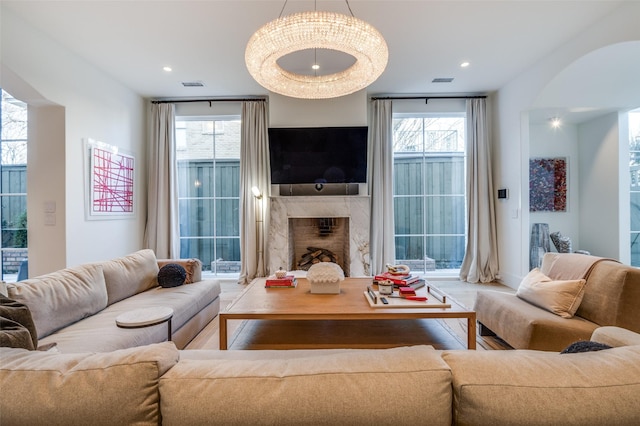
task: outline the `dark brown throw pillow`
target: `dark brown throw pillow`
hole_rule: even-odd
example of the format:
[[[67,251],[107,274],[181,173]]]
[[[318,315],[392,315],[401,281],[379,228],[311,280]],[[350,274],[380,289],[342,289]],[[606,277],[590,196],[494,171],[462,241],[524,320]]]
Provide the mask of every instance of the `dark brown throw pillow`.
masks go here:
[[[0,346],[7,347],[14,347],[32,350],[37,349],[38,340],[35,325],[28,307],[21,303],[0,294],[0,325]]]
[[[573,343],[566,348],[560,352],[561,354],[574,353],[588,352],[593,351],[598,351],[612,348],[611,346],[601,343],[593,341],[578,341]]]
[[[171,263],[165,265],[160,269],[157,277],[159,285],[164,288],[175,287],[184,284],[187,276],[186,271],[182,266],[178,264]]]

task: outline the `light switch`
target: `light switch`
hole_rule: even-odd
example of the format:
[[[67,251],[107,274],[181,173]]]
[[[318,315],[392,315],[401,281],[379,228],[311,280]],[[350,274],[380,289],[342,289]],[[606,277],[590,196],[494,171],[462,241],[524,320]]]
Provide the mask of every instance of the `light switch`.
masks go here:
[[[44,204],[44,212],[47,213],[55,213],[56,209],[56,202],[54,201],[45,201]]]
[[[44,220],[45,227],[46,226],[55,226],[56,224],[56,217],[55,213],[45,213]]]

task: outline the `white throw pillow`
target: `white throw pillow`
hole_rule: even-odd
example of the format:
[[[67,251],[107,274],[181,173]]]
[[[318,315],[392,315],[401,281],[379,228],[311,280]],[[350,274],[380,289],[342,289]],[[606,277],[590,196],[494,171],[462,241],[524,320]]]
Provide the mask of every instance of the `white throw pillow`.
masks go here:
[[[537,267],[529,272],[522,281],[517,291],[516,296],[532,304],[565,318],[569,318],[573,317],[583,299],[586,282],[584,279],[566,280],[554,280],[543,274]]]

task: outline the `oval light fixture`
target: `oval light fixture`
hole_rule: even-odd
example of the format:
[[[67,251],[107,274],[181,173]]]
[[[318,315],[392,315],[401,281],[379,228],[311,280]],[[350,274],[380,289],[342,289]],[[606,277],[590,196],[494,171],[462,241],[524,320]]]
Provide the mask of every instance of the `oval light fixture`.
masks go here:
[[[253,34],[246,47],[245,60],[248,71],[257,82],[270,91],[290,97],[308,99],[322,99],[339,97],[353,93],[370,85],[383,73],[388,61],[388,47],[382,35],[371,25],[354,17],[332,12],[314,11],[308,12],[296,13],[279,18],[266,24]],[[353,65],[342,71],[333,74],[313,76],[294,73],[284,69],[276,62],[281,56],[307,49],[328,49],[343,52],[356,58]]]

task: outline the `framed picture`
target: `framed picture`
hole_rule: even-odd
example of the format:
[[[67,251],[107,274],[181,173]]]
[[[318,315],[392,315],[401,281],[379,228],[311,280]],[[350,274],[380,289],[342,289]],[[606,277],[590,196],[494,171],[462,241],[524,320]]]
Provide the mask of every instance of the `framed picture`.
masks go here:
[[[105,219],[134,216],[135,184],[135,159],[133,155],[122,152],[117,147],[88,139],[87,150],[89,159],[88,176],[88,195],[87,210],[89,219]]]
[[[567,211],[567,157],[555,157],[553,158],[531,158],[529,165],[529,185],[530,207],[531,212],[545,211],[556,212],[563,212]]]

